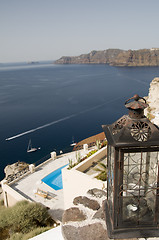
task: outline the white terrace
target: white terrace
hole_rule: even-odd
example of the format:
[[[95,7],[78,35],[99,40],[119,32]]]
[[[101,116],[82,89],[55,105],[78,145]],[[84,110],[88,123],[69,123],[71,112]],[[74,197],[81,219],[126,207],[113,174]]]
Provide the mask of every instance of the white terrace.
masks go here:
[[[78,152],[71,152],[69,153],[60,155],[57,159],[54,155],[49,159],[40,165],[36,167],[34,171],[25,174],[21,179],[17,179],[9,184],[6,180],[1,181],[3,192],[5,205],[10,206],[14,205],[17,201],[24,200],[34,201],[39,202],[48,207],[51,215],[57,221],[61,221],[62,214],[65,207],[69,205],[68,201],[72,201],[72,199],[77,193],[77,195],[85,191],[92,187],[92,188],[96,186],[98,180],[94,179],[94,185],[92,179],[88,180],[89,176],[75,169],[66,170],[63,179],[63,184],[65,189],[59,190],[57,191],[50,187],[46,184],[41,181],[47,175],[59,168],[69,163],[69,159],[75,160]],[[98,152],[100,153],[102,149],[97,152],[93,158],[92,156],[84,161],[78,165],[79,167],[84,164],[87,169],[89,161],[89,165],[93,162],[89,159],[97,159]],[[49,198],[45,198],[45,196],[41,196],[36,194],[38,189],[45,192],[49,193]],[[87,147],[83,149],[78,151],[83,158],[89,151]],[[83,186],[83,181],[89,183],[89,186]],[[65,206],[64,205],[65,199],[66,201]],[[65,191],[65,197],[63,196]],[[83,190],[81,192],[81,187]],[[72,190],[74,192],[72,195]],[[98,155],[101,156],[101,154]],[[76,189],[76,191],[73,190]]]

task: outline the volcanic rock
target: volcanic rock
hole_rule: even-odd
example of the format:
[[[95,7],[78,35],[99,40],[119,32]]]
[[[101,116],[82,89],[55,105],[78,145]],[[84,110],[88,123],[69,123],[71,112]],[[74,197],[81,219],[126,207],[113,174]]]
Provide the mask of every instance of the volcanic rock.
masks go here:
[[[73,200],[73,204],[76,205],[80,204],[84,205],[84,206],[89,208],[90,209],[94,210],[98,210],[100,207],[99,203],[95,200],[90,199],[84,196],[80,196],[78,197],[77,197]]]
[[[90,190],[87,192],[87,193],[95,197],[100,198],[104,196],[105,198],[106,196],[106,192],[102,190],[95,188]]]
[[[78,221],[82,221],[86,219],[87,218],[86,216],[82,211],[75,207],[71,207],[73,208],[70,208],[66,210],[65,211],[63,215],[62,222],[64,224],[71,221],[71,222]]]
[[[66,240],[105,240],[109,239],[107,235],[107,231],[106,230],[101,223],[93,223],[95,224],[90,224],[85,226],[76,228],[76,227],[68,225],[64,225],[62,228],[63,234]]]

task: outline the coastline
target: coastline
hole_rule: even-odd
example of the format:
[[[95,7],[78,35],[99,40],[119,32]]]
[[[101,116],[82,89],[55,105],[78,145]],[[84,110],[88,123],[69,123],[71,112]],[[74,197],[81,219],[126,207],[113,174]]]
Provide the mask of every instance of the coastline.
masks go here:
[[[55,64],[107,64],[111,66],[126,67],[150,67],[159,66],[159,48],[152,48],[150,49],[129,50],[113,49],[109,49],[101,51],[96,51],[94,50],[89,53],[85,54],[82,54],[78,56],[64,56],[59,59],[55,61]]]

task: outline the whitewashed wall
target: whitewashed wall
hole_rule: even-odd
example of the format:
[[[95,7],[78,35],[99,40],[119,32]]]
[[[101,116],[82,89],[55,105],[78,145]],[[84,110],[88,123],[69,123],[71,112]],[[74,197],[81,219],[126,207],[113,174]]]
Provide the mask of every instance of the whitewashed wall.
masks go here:
[[[106,187],[106,182],[101,181],[96,179],[92,176],[90,176],[82,172],[81,171],[81,170],[85,170],[89,166],[91,165],[93,161],[97,161],[103,157],[106,156],[106,147],[104,147],[96,153],[92,155],[92,156],[85,160],[75,167],[70,170],[67,169],[67,167],[62,170],[63,189],[64,197],[64,208],[66,209],[71,207],[73,202],[73,199],[78,196],[82,196],[86,194],[89,189],[96,188],[102,189]]]
[[[4,204],[6,207],[10,207],[14,205],[19,201],[26,200],[28,200],[8,185],[6,181],[4,180],[1,181],[3,193],[4,203]]]

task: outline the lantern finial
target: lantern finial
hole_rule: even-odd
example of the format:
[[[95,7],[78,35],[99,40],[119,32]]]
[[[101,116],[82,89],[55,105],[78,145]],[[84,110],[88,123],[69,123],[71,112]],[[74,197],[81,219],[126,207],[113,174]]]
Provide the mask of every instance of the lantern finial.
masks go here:
[[[135,94],[135,95],[127,100],[126,99],[125,106],[128,110],[129,108],[129,116],[132,118],[139,119],[144,117],[144,110],[147,106],[148,108],[148,104],[147,104],[145,99],[141,97],[137,94]],[[134,101],[128,102],[133,99],[134,99]],[[143,102],[144,101],[139,101],[141,100],[140,99],[145,101]]]

